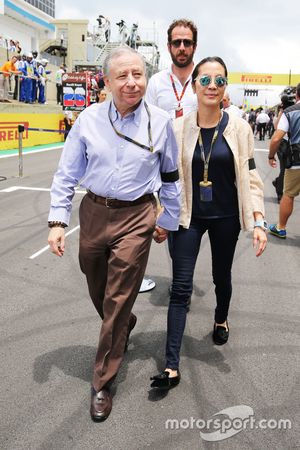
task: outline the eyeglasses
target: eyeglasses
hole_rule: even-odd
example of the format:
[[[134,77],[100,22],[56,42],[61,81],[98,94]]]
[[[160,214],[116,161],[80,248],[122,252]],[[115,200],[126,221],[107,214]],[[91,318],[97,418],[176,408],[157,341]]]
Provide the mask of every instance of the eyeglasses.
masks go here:
[[[212,80],[212,77],[209,75],[205,75],[197,77],[201,86],[205,87],[211,84]],[[228,81],[227,78],[220,75],[219,75],[214,78],[214,83],[216,87],[222,87],[226,85]]]
[[[182,42],[185,48],[186,46],[187,48],[193,46],[194,42],[193,40],[187,39],[175,39],[170,42],[172,46],[176,47],[174,48],[179,48],[181,44]]]

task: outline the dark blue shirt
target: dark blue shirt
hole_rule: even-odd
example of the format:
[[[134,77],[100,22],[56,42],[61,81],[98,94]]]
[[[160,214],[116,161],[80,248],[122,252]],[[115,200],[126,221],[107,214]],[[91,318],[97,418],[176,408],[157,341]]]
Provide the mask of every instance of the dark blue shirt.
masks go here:
[[[212,182],[212,201],[208,202],[204,202],[200,200],[200,189],[199,182],[203,180],[204,164],[201,155],[200,147],[198,141],[195,148],[192,165],[193,198],[192,217],[199,218],[217,218],[234,216],[239,214],[238,205],[237,190],[235,184],[235,178],[234,161],[232,152],[223,136],[223,133],[227,125],[229,119],[228,114],[224,112],[220,125],[217,139],[213,147],[209,163],[208,174],[208,180]],[[206,157],[209,152],[215,128],[201,128],[202,140]]]

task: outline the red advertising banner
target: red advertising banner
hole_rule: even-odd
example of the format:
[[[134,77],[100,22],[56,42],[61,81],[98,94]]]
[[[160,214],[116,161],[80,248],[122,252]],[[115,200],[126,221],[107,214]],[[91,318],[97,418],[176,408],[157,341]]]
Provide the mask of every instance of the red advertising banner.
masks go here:
[[[72,73],[67,73],[63,74],[62,78],[63,96],[63,110],[76,111],[80,111],[84,110],[87,105],[87,74],[84,72],[76,72]]]

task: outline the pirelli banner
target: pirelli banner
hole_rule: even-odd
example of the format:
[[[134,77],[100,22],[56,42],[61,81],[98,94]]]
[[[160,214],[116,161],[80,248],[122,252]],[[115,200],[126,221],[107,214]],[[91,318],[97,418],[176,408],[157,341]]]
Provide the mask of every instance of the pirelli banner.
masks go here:
[[[59,130],[63,130],[64,126],[63,118],[63,114],[45,114],[23,113],[9,114],[0,113],[0,152],[3,150],[14,149],[18,148],[18,140],[19,136],[18,131],[18,125],[23,125],[27,128],[42,128],[57,130],[57,132],[42,132],[25,130],[23,134],[23,147],[28,147],[50,143],[63,142],[64,134],[59,132]]]
[[[300,74],[270,74],[252,73],[234,72],[228,74],[228,80],[229,84],[234,84],[253,85],[257,84],[261,85],[292,86],[296,86],[300,81]]]

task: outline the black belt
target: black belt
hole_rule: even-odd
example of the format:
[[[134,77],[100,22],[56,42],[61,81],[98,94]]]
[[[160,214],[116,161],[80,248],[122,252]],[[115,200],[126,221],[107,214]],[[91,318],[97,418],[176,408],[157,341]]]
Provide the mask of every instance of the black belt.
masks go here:
[[[150,201],[154,199],[154,195],[152,194],[146,194],[133,201],[121,200],[111,198],[107,198],[99,196],[88,190],[87,195],[95,202],[101,204],[107,207],[113,208],[117,208],[128,207],[144,203],[148,201]]]

